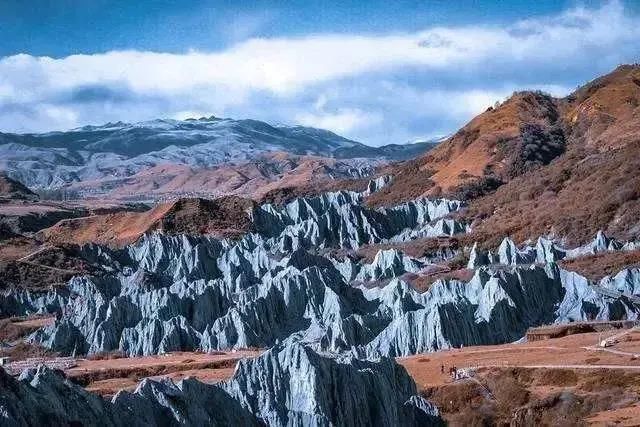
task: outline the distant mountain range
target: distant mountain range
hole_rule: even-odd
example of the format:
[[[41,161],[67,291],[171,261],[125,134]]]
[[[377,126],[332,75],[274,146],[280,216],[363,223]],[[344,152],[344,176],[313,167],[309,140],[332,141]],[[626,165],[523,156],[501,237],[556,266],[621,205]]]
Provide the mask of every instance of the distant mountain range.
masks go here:
[[[381,147],[372,147],[340,136],[327,130],[298,126],[278,126],[255,120],[238,120],[211,117],[198,119],[176,120],[155,120],[131,124],[120,122],[96,126],[86,126],[68,131],[37,134],[20,134],[0,133],[0,169],[32,189],[51,189],[67,187],[74,184],[126,178],[159,165],[181,165],[197,170],[232,164],[241,164],[255,161],[266,154],[279,152],[297,156],[311,156],[345,160],[340,164],[362,169],[364,159],[372,159],[372,166],[382,162],[412,158],[430,149],[435,144],[428,142],[405,145],[393,144]]]

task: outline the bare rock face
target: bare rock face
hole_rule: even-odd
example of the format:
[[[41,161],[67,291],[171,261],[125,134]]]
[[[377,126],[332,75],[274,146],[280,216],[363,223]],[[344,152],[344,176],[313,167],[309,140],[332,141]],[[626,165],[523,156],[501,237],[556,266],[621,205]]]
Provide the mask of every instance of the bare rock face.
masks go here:
[[[0,369],[0,421],[6,426],[35,425],[64,426],[78,424],[96,426],[196,426],[260,425],[281,426],[293,425],[326,426],[332,425],[363,426],[380,424],[389,426],[442,425],[437,408],[417,395],[415,384],[404,368],[391,359],[359,360],[347,355],[324,355],[298,343],[275,347],[256,359],[242,361],[230,380],[214,386],[189,378],[177,382],[144,379],[134,392],[121,391],[108,402],[66,379],[61,372],[51,370],[44,366],[26,371],[16,380]]]
[[[553,263],[545,267],[533,266],[506,270],[478,269],[470,282],[466,283],[455,280],[439,280],[426,292],[415,299],[416,304],[420,307],[395,316],[382,332],[361,350],[368,355],[381,354],[392,356],[400,356],[470,345],[495,344],[515,341],[523,336],[528,328],[535,325],[570,322],[590,319],[605,320],[636,319],[640,311],[627,297],[640,289],[640,272],[636,269],[624,270],[613,278],[608,277],[596,284],[578,274],[560,269]]]
[[[363,266],[355,279],[365,281],[397,277],[407,272],[416,272],[421,269],[422,263],[407,256],[395,249],[378,251],[371,264]]]
[[[114,420],[110,405],[100,397],[89,392],[65,378],[61,372],[51,370],[43,365],[38,368],[24,371],[17,381],[0,368],[0,424],[7,426],[41,425],[56,426],[67,426],[76,423],[91,426],[116,426],[123,425]]]
[[[523,265],[535,263],[542,264],[607,252],[624,251],[632,251],[640,248],[640,241],[621,242],[609,237],[599,230],[593,240],[581,246],[573,248],[566,248],[556,241],[543,237],[539,237],[535,245],[524,245],[520,248],[508,237],[503,239],[495,254],[490,251],[481,251],[476,242],[472,247],[468,264],[468,268],[472,269],[491,264],[513,265]]]
[[[465,224],[450,219],[438,221],[442,217],[458,210],[463,206],[462,202],[444,199],[420,199],[385,209],[371,209],[362,205],[363,193],[341,191],[328,193],[315,197],[297,199],[281,208],[268,204],[263,206],[254,213],[255,227],[259,234],[269,238],[269,243],[284,252],[300,248],[325,247],[357,248],[365,244],[373,244],[391,241],[405,241],[421,237],[449,236],[469,230]]]
[[[395,279],[382,290],[358,288],[351,285],[396,278],[406,273],[419,273],[429,261],[414,259],[394,249],[379,252],[370,265],[347,257],[340,261],[313,248],[352,248],[370,242],[380,242],[408,234],[461,207],[456,201],[422,199],[391,208],[375,210],[361,206],[362,193],[337,192],[296,200],[280,208],[268,204],[252,211],[257,232],[235,241],[202,236],[148,234],[132,245],[116,251],[91,244],[82,249],[85,258],[113,273],[98,277],[74,277],[62,291],[37,297],[28,293],[4,295],[3,306],[14,305],[25,312],[54,310],[60,314],[57,322],[33,333],[28,340],[65,354],[79,354],[118,350],[130,355],[146,355],[178,350],[223,350],[250,347],[268,348],[286,341],[305,342],[317,350],[367,355],[404,355],[463,345],[500,343],[518,340],[530,326],[567,320],[635,318],[638,310],[627,301],[635,292],[636,271],[629,272],[625,278],[594,283],[578,275],[558,269],[552,261],[568,252],[549,240],[539,239],[537,245],[519,248],[506,237],[495,255],[473,248],[469,265],[477,271],[469,284],[454,280],[439,281],[421,295]],[[625,246],[599,236],[590,247],[618,249]],[[546,268],[529,266],[539,260],[551,261]],[[502,264],[502,268],[481,267],[485,264]]]
[[[259,358],[249,361],[241,361],[233,378],[222,386],[247,409],[268,425],[311,425],[315,426],[346,425],[353,426],[386,425],[390,426],[413,425],[428,418],[430,426],[439,423],[438,411],[434,406],[418,396],[415,384],[404,369],[391,359],[385,358],[373,361],[357,359],[352,356],[335,356],[320,354],[302,345],[295,344],[275,347]]]
[[[520,339],[528,327],[548,323],[592,319],[637,318],[637,308],[624,299],[640,291],[640,273],[632,269],[596,284],[579,275],[560,269],[553,262],[544,268],[536,265],[506,269],[479,268],[471,281],[441,280],[421,295],[397,279],[382,289],[364,289],[351,286],[333,260],[301,251],[277,261],[266,255],[264,248],[224,250],[205,239],[199,243],[210,250],[186,250],[193,242],[157,235],[152,239],[168,239],[185,247],[183,260],[174,257],[169,265],[160,257],[145,266],[157,270],[137,269],[134,273],[101,278],[75,278],[69,283],[70,296],[59,320],[54,324],[35,332],[29,339],[57,351],[72,354],[119,350],[131,355],[155,354],[175,350],[214,350],[250,347],[270,347],[289,338],[308,343],[321,350],[346,351],[355,347],[358,354],[406,355],[463,345],[503,343]],[[379,253],[372,264],[354,267],[360,269],[355,277],[361,280],[376,280],[419,268],[419,262],[392,250]],[[196,268],[199,264],[214,265],[220,260],[212,255],[217,248],[227,267],[209,271]],[[190,280],[174,278],[175,269],[194,276]],[[194,255],[207,252],[205,259]]]

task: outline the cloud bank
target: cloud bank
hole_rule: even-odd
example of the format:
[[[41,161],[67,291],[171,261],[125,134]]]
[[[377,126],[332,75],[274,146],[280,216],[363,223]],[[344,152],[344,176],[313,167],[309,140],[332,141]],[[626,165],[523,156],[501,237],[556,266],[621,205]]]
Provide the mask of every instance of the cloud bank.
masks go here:
[[[182,118],[203,115],[255,118],[275,122],[323,127],[370,144],[398,143],[440,135],[454,130],[475,114],[518,89],[539,88],[560,96],[568,93],[577,85],[622,63],[637,62],[640,57],[640,20],[616,1],[591,9],[579,7],[542,19],[521,20],[508,27],[474,26],[429,28],[419,32],[367,35],[321,34],[298,38],[249,39],[217,52],[192,51],[182,54],[135,51],[117,51],[88,55],[74,55],[62,58],[38,57],[24,54],[0,58],[0,131],[28,132],[66,129],[89,123],[96,124],[117,120],[134,121],[163,117]]]

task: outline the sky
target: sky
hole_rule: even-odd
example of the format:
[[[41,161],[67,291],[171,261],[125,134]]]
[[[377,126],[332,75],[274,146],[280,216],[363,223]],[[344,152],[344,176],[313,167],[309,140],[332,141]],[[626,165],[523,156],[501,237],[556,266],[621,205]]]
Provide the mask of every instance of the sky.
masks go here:
[[[622,63],[640,62],[640,1],[490,1],[472,0],[453,2],[442,0],[402,1],[296,1],[36,0],[1,0],[0,13],[0,132],[42,132],[116,121],[133,122],[158,118],[221,117],[252,118],[280,124],[297,124],[325,128],[361,142],[377,145],[429,139],[449,134],[489,106],[508,97],[514,90],[540,89],[560,97]]]

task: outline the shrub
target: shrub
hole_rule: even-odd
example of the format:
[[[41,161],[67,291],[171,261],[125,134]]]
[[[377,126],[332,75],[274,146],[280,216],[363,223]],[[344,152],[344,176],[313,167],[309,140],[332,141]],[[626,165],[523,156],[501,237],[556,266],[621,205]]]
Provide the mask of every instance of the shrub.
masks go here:
[[[565,151],[565,139],[563,131],[558,125],[547,129],[535,124],[525,123],[520,128],[520,140],[516,147],[516,154],[511,159],[506,169],[506,175],[512,178],[521,175],[530,170],[549,163]]]
[[[472,200],[484,196],[493,192],[504,183],[501,179],[493,175],[489,175],[458,186],[452,191],[454,198],[461,200]]]

